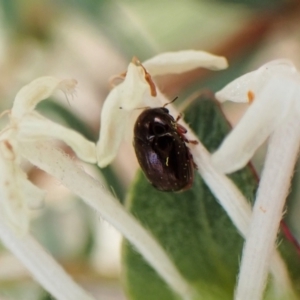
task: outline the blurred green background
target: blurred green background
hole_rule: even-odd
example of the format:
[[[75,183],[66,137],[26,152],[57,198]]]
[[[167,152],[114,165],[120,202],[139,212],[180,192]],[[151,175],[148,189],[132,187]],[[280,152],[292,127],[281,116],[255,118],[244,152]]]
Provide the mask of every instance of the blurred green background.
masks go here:
[[[75,78],[79,84],[75,95],[68,100],[62,93],[57,93],[51,100],[40,104],[39,109],[47,116],[81,132],[95,142],[98,137],[101,106],[110,89],[109,78],[116,74],[122,73],[133,56],[137,56],[141,61],[161,52],[188,49],[199,49],[226,56],[230,65],[228,70],[220,72],[197,70],[185,74],[168,76],[159,79],[159,87],[171,99],[177,96],[183,101],[195,92],[205,89],[217,90],[238,76],[276,58],[289,58],[300,68],[300,2],[295,0],[221,0],[217,1],[187,0],[172,1],[168,0],[115,0],[111,1],[89,0],[55,0],[0,0],[0,110],[9,109],[16,93],[21,87],[39,76],[52,75],[61,78]],[[45,209],[32,214],[32,231],[74,278],[93,293],[97,299],[120,300],[125,298],[119,283],[120,266],[119,257],[120,237],[114,229],[72,195],[57,182],[36,169],[29,169],[29,178],[48,191]],[[52,299],[30,276],[17,260],[4,249],[0,247],[0,299],[43,300]],[[137,169],[137,164],[130,142],[124,144],[114,164],[100,173],[98,169],[86,165],[86,170],[106,183],[108,188],[122,201]],[[299,181],[296,175],[293,192],[290,198],[288,222],[296,236],[300,237],[299,217],[300,213],[300,204],[297,204]],[[224,110],[233,125],[238,121],[246,107],[242,105],[224,104]],[[263,146],[258,152],[254,162],[257,170],[261,169],[265,150]]]

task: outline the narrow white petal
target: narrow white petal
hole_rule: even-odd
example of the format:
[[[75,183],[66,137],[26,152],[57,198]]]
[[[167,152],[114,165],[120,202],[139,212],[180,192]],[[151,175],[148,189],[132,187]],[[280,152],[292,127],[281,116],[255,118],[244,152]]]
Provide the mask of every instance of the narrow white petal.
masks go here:
[[[0,143],[0,201],[1,209],[6,220],[10,225],[13,228],[20,234],[24,234],[27,232],[29,225],[29,216],[28,208],[37,208],[42,206],[45,195],[45,192],[34,185],[27,179],[26,173],[22,170],[18,164],[19,160],[16,147],[12,140],[2,140]]]
[[[267,282],[267,277],[274,252],[278,231],[282,218],[285,201],[289,191],[291,180],[299,150],[300,137],[299,130],[300,123],[299,116],[290,113],[289,117],[272,135],[269,142],[267,155],[256,198],[249,230],[243,252],[238,286],[235,300],[242,300],[263,299],[263,295]],[[277,299],[298,299],[295,295],[289,294],[285,292]],[[278,292],[283,293],[280,289]]]
[[[130,111],[137,108],[143,106],[143,97],[146,91],[150,94],[150,85],[146,82],[145,77],[144,71],[141,67],[134,64],[130,63],[128,67],[127,73],[125,79],[121,84],[114,88],[115,92],[118,94],[120,106],[125,110]],[[110,99],[107,98],[105,102],[106,102]],[[119,110],[119,107],[115,108]]]
[[[144,66],[151,75],[154,76],[168,74],[172,73],[177,74],[189,71],[201,67],[210,69],[215,70],[219,70],[227,68],[228,64],[226,59],[223,57],[214,55],[203,51],[189,50],[173,52],[168,52],[160,54],[142,63]]]
[[[128,116],[128,112],[121,108],[119,93],[118,89],[114,88],[110,93],[106,99],[103,106],[101,114],[101,123],[99,139],[96,149],[97,153],[97,159],[99,167],[104,167],[108,165],[115,157],[118,151],[121,142],[123,138],[125,133]]]
[[[3,216],[8,224],[20,233],[23,234],[28,230],[29,226],[29,219],[28,210],[26,204],[26,197],[22,192],[22,188],[26,179],[26,175],[20,168],[17,163],[17,154],[13,144],[10,140],[2,140],[0,143],[0,210],[3,211]]]
[[[51,121],[45,118],[37,113],[32,112],[31,114],[26,116],[22,118],[19,124],[18,138],[23,141],[30,140],[34,140],[52,138],[60,140],[64,142],[69,145],[79,158],[87,162],[94,163],[97,161],[96,156],[96,148],[94,143],[85,139],[82,135],[73,130],[67,128],[61,125]]]
[[[24,179],[20,181],[20,187],[25,199],[26,199],[26,204],[28,208],[32,210],[35,209],[39,209],[43,208],[44,204],[44,202],[46,191],[42,190],[29,181],[27,178],[22,178]],[[24,175],[26,175],[25,172]]]
[[[41,77],[33,81],[21,89],[16,96],[11,113],[13,117],[18,118],[22,117],[26,113],[32,111],[39,102],[49,97],[56,89],[60,89],[66,93],[72,93],[74,90],[77,83],[75,79],[64,80],[60,80],[54,77],[48,76],[46,77]]]
[[[223,102],[224,102],[228,100],[235,102],[248,103],[249,101],[248,96],[248,92],[251,91],[254,95],[254,97],[257,93],[259,89],[257,86],[258,85],[257,83],[258,71],[254,71],[246,74],[234,80],[227,85],[221,90],[216,93],[215,96],[218,101]]]
[[[38,281],[44,289],[48,291],[55,299],[64,300],[94,300],[94,298],[87,293],[78,285],[71,278],[63,269],[30,234],[26,234],[22,236],[18,235],[5,223],[3,213],[4,212],[0,211],[0,239],[5,247],[6,247],[12,252],[31,273],[34,279]]]
[[[216,98],[221,102],[229,100],[235,102],[249,103],[249,97],[249,91],[254,95],[254,101],[257,95],[268,82],[272,77],[277,75],[281,76],[284,74],[287,76],[296,76],[296,70],[293,64],[287,60],[281,59],[272,61],[262,66],[258,69],[254,71],[248,73],[238,78],[231,82],[227,85],[221,90],[215,94]]]
[[[132,63],[130,63],[124,81],[113,89],[105,100],[101,114],[101,125],[99,139],[97,146],[97,152],[98,164],[101,168],[107,166],[115,157],[118,151],[120,143],[124,138],[126,134],[126,130],[132,130],[132,128],[128,128],[128,124],[133,124],[128,120],[132,120],[132,110],[145,106],[144,101],[146,95],[150,95],[150,87],[145,78],[145,73],[143,68]]]
[[[289,113],[293,106],[295,99],[300,99],[298,83],[283,76],[274,76],[268,83],[258,96],[237,125],[223,142],[220,147],[212,156],[213,164],[221,171],[225,173],[230,173],[239,169],[246,165],[260,145],[261,145]]]

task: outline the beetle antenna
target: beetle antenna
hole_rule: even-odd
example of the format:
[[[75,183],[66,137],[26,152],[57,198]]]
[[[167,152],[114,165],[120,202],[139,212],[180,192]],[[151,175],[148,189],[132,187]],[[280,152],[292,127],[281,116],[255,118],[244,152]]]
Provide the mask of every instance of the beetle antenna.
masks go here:
[[[164,104],[163,107],[165,107],[170,104],[174,102],[178,99],[178,97],[177,95],[174,99],[169,102]]]

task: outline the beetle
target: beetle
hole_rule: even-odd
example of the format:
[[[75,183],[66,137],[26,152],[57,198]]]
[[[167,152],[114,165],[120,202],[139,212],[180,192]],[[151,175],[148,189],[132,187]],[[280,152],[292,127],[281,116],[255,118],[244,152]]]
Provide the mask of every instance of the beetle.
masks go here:
[[[168,103],[161,107],[145,109],[139,116],[136,121],[134,128],[134,139],[133,143],[137,159],[145,175],[150,183],[157,189],[161,191],[171,192],[188,190],[192,185],[194,178],[194,168],[197,167],[193,160],[192,154],[186,144],[188,142],[196,144],[198,141],[190,141],[185,137],[186,129],[178,123],[180,116],[175,120],[169,113],[169,110],[165,107]],[[175,98],[172,102],[176,100]]]

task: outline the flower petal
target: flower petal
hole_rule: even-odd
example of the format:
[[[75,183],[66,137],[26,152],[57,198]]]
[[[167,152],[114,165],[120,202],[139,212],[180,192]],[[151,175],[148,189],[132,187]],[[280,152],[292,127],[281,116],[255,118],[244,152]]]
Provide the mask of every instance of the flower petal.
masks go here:
[[[240,102],[245,103],[249,102],[249,91],[255,97],[273,76],[277,74],[279,75],[286,74],[287,76],[292,75],[296,75],[297,70],[292,63],[288,60],[283,59],[279,59],[267,63],[256,70],[248,73],[236,79],[227,85],[221,90],[215,94],[216,98],[221,102],[229,100],[235,102]]]
[[[115,157],[118,151],[121,142],[125,136],[126,130],[130,130],[127,125],[132,123],[132,118],[135,114],[132,112],[136,109],[143,107],[151,102],[153,106],[157,105],[156,97],[151,97],[151,88],[145,78],[145,73],[143,68],[132,63],[130,63],[124,81],[113,89],[105,100],[101,114],[101,125],[99,139],[97,146],[97,152],[98,164],[101,168],[107,166]],[[153,99],[153,102],[149,100],[149,98]]]
[[[25,172],[19,167],[18,162],[17,150],[13,142],[9,140],[2,140],[0,144],[0,203],[1,209],[10,225],[22,234],[28,231],[30,218],[29,217],[28,204],[33,203],[39,206],[43,203],[45,192],[36,187],[28,180]]]
[[[142,63],[144,66],[151,75],[152,76],[162,75],[171,73],[176,74],[182,73],[201,67],[210,69],[215,70],[225,69],[228,65],[227,60],[223,57],[214,55],[203,51],[189,50],[173,52],[168,52],[160,54]]]
[[[72,93],[74,90],[77,83],[75,79],[60,80],[54,77],[49,76],[45,77],[41,77],[33,81],[21,89],[16,96],[13,107],[11,112],[13,117],[17,118],[21,118],[25,114],[33,110],[38,103],[43,100],[49,97],[56,89],[60,89],[66,93]]]
[[[97,155],[98,165],[102,168],[108,165],[115,157],[118,151],[121,142],[124,136],[126,128],[129,112],[121,108],[121,102],[118,87],[112,90],[106,99],[103,106],[101,114],[101,124],[99,140],[97,144]]]
[[[148,90],[150,94],[150,87],[145,78],[145,73],[142,67],[134,64],[130,63],[127,71],[126,76],[123,82],[114,88],[115,93],[117,93],[117,97],[119,98],[118,102],[123,109],[129,111],[141,107],[143,104],[143,96]],[[112,101],[107,98],[104,103],[104,106],[108,101]],[[114,110],[120,107],[115,107]]]
[[[262,144],[275,129],[288,115],[294,108],[295,100],[300,100],[300,89],[298,81],[293,78],[277,75],[270,79],[254,101],[238,124],[225,139],[218,150],[212,156],[212,162],[219,170],[225,173],[230,173],[239,169],[246,165],[260,145]]]
[[[36,112],[32,112],[32,113],[25,116],[20,120],[19,125],[18,138],[23,141],[29,140],[33,140],[49,138],[54,138],[60,140],[64,142],[71,147],[78,157],[83,160],[90,163],[94,163],[97,161],[96,156],[96,151],[95,144],[87,140],[81,135],[75,131],[67,128],[61,125],[51,121],[45,118]]]
[[[0,210],[0,234],[1,244],[11,251],[29,271],[34,279],[46,290],[51,294],[50,298],[55,299],[89,300],[95,300],[95,298],[91,296],[86,292],[77,284],[71,279],[70,275],[67,274],[59,263],[55,261],[52,255],[36,241],[35,238],[28,233],[21,236],[14,232],[3,219],[3,212]],[[26,298],[23,295],[23,299],[34,299],[30,297]]]
[[[26,175],[24,172],[24,176],[22,180],[20,180],[20,187],[23,193],[26,200],[27,207],[31,210],[40,209],[44,207],[44,200],[46,192],[36,186],[28,180]]]
[[[147,80],[144,68],[141,66],[130,62],[124,81],[111,91],[104,103],[101,114],[101,121],[100,136],[97,145],[98,166],[104,167],[110,163],[116,155],[120,144],[125,134],[125,130],[131,130],[131,128],[127,128],[129,123],[132,124],[132,110],[146,106],[155,107],[162,104],[157,97],[151,97],[151,86]],[[147,61],[143,64],[151,76],[160,75],[168,73],[181,73],[202,66],[214,69],[221,69],[227,67],[227,61],[222,57],[218,57],[208,53],[199,51],[187,50],[189,51],[173,52],[165,53],[157,56]]]

